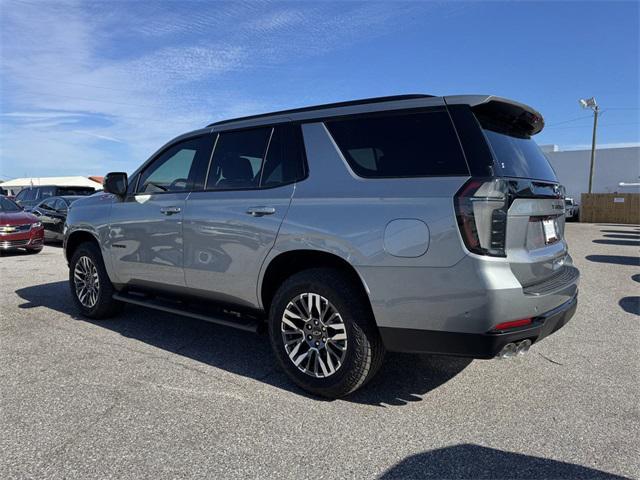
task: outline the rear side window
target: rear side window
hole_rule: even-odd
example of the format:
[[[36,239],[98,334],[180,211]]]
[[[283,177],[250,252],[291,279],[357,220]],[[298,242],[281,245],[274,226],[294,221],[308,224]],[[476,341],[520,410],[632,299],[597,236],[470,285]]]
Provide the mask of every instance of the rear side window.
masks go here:
[[[448,113],[443,110],[434,110],[429,112],[396,114],[327,121],[325,124],[352,169],[357,175],[367,178],[453,176],[469,174],[461,148]]]
[[[261,175],[262,179],[260,185],[263,187],[272,187],[292,183],[304,177],[304,147],[299,125],[281,125],[275,127],[270,141],[267,156],[265,161],[264,170]]]

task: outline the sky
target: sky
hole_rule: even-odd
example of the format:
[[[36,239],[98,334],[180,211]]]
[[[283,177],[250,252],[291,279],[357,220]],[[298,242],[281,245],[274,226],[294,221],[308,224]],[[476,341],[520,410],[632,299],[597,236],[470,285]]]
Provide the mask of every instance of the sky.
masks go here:
[[[598,146],[619,146],[640,143],[639,44],[640,2],[568,2],[550,1],[528,2],[391,2],[177,1],[0,1],[0,180],[26,176],[78,175],[102,175],[110,171],[132,171],[172,137],[222,119],[322,103],[408,93],[443,95],[478,93],[503,96],[529,104],[542,113],[547,126],[536,138],[539,144],[555,143],[565,150],[591,146],[592,112],[580,108],[578,98],[595,96],[602,109],[598,131]]]

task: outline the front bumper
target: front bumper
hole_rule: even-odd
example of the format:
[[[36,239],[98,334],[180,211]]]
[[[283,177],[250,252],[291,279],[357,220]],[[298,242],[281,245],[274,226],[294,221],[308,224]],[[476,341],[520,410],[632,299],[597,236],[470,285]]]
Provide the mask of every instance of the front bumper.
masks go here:
[[[556,308],[534,318],[532,324],[506,332],[472,333],[463,333],[433,330],[425,330],[385,327],[379,328],[383,342],[387,350],[395,352],[440,354],[485,359],[494,358],[507,343],[517,342],[528,339],[533,343],[539,341],[560,329],[573,317],[577,307],[577,293],[572,299]]]
[[[35,250],[36,249],[42,248],[44,239],[44,228],[40,227],[29,231],[17,233],[5,234],[0,235],[0,250],[11,250],[23,248]]]

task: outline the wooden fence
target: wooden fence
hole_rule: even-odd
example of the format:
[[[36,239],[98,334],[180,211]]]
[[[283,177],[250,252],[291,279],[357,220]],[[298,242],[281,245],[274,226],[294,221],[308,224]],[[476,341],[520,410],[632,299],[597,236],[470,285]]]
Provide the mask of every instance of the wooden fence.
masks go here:
[[[640,224],[640,193],[621,193],[623,194],[596,193],[588,194],[584,193],[581,195],[580,212],[580,221],[590,223],[610,223],[633,224]]]

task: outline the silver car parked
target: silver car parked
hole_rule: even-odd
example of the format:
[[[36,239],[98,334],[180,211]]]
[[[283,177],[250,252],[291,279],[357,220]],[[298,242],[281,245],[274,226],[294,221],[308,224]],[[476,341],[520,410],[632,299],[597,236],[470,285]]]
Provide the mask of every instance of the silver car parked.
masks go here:
[[[181,136],[166,144],[133,174],[111,173],[105,179],[105,193],[77,201],[69,211],[65,233],[65,250],[70,269],[70,287],[80,312],[91,318],[105,318],[118,312],[124,303],[133,303],[253,331],[266,324],[275,355],[285,372],[303,389],[328,397],[341,397],[359,388],[375,375],[386,351],[423,352],[479,358],[507,357],[526,352],[531,344],[560,329],[576,310],[579,272],[572,264],[564,237],[564,194],[550,165],[531,138],[543,128],[543,117],[530,107],[500,97],[404,95],[317,106],[223,121]]]

